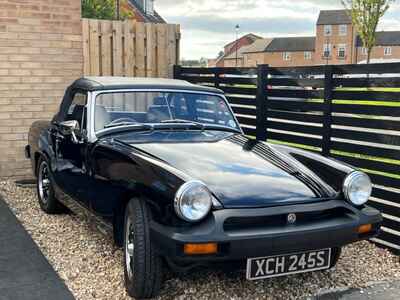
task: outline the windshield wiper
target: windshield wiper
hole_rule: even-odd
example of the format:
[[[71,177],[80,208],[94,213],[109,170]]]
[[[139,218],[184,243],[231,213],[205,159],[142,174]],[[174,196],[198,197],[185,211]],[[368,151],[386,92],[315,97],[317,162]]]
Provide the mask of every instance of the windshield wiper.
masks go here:
[[[111,123],[104,126],[104,128],[109,128],[121,126],[134,125],[143,125],[135,122],[119,122],[117,123]]]
[[[201,129],[202,131],[206,129],[221,131],[226,131],[230,132],[241,133],[239,129],[217,124],[206,124],[195,121],[180,119],[172,119],[170,120],[165,120],[160,122],[163,123],[180,124],[184,124],[193,125]]]
[[[109,124],[104,126],[105,129],[117,127],[126,126],[130,129],[144,130],[144,129],[148,130],[153,129],[153,126],[149,124],[138,123],[134,122],[118,122],[120,123]]]
[[[189,120],[179,119],[173,119],[169,120],[164,120],[160,122],[164,124],[166,123],[177,124],[184,124],[193,125],[203,130],[205,126],[205,124],[198,122]]]

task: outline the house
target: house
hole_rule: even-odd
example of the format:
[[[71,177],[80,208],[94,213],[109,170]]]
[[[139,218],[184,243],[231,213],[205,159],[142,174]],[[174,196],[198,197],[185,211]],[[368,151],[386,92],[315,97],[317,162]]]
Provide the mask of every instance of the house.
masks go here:
[[[262,38],[264,39],[259,39],[249,46],[243,51],[243,66],[254,67],[258,65],[259,64],[265,64],[266,62],[265,52],[267,48],[272,41],[272,39],[266,38]]]
[[[264,52],[264,63],[267,63],[273,66],[308,66],[314,64],[315,52],[315,37],[285,37],[281,38],[274,38],[269,44],[266,48]]]
[[[247,46],[244,46],[235,51],[230,54],[223,57],[224,68],[225,67],[243,67],[244,65],[244,52],[246,52],[251,45]]]
[[[400,59],[400,31],[383,31],[381,32],[377,32],[376,37],[376,47],[373,48],[371,55],[371,61],[384,62],[398,62]],[[363,48],[361,39],[357,38],[356,46],[357,45],[356,51],[357,63],[361,63],[366,62],[367,56],[367,51]]]
[[[314,64],[354,64],[366,61],[367,57],[367,49],[363,49],[363,44],[349,16],[348,11],[344,10],[337,10],[329,11],[321,11],[317,24],[316,53]],[[371,60],[383,62],[388,61],[392,61],[400,58],[400,31],[389,31],[385,32],[376,32],[376,45],[372,51]]]
[[[324,10],[320,12],[316,25],[316,35],[307,37],[280,37],[269,39],[265,38],[257,39],[249,46],[238,52],[238,66],[249,67],[253,67],[259,64],[268,64],[275,67],[320,65],[329,64],[350,64],[365,63],[367,58],[367,50],[363,48],[362,42],[358,35],[347,10]],[[400,31],[385,31],[376,33],[376,46],[372,49],[371,62],[390,62],[400,60]],[[231,53],[220,58],[231,66],[235,58]]]
[[[240,55],[239,54],[239,51],[244,47],[248,46],[254,43],[257,40],[262,38],[258,36],[250,33],[243,36],[236,40],[225,45],[223,53],[216,58],[218,59],[212,59],[208,61],[209,68],[210,67],[225,67],[225,58],[229,56],[227,63],[230,66],[236,66],[236,54]],[[231,56],[234,55],[234,57]],[[231,61],[234,60],[234,62]],[[239,59],[238,62],[239,64]],[[234,65],[231,64],[233,63]]]
[[[133,11],[135,15],[135,19],[139,22],[152,23],[166,23],[166,22],[157,12],[154,7],[154,1],[156,0],[128,0],[125,5],[129,6],[129,8]]]

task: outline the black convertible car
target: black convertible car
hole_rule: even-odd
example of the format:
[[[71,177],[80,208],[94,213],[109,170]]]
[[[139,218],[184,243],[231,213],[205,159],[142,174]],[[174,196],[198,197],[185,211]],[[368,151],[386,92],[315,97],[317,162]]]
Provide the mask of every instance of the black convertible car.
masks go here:
[[[124,248],[125,285],[130,295],[139,298],[153,297],[160,291],[165,266],[182,273],[196,267],[219,263],[242,266],[249,280],[262,279],[290,274],[328,269],[334,266],[339,257],[341,246],[372,237],[378,233],[382,218],[379,212],[365,205],[371,194],[372,184],[366,174],[335,160],[294,148],[257,141],[244,135],[223,93],[219,90],[174,80],[100,77],[88,77],[77,80],[67,89],[59,111],[52,120],[35,122],[30,130],[26,156],[31,159],[33,171],[37,178],[37,189],[40,206],[47,214],[62,212],[67,207],[74,212],[83,213],[102,227],[112,232],[116,243]]]

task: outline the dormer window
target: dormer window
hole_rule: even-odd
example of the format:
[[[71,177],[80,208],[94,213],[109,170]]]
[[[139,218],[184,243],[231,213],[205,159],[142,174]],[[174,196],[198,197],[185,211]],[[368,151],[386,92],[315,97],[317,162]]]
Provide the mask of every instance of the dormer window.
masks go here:
[[[331,36],[332,34],[332,25],[325,25],[324,28],[324,35],[327,36]]]
[[[136,1],[143,10],[147,15],[154,15],[154,0],[136,0]]]
[[[145,10],[146,14],[150,15],[154,15],[154,0],[145,0]]]

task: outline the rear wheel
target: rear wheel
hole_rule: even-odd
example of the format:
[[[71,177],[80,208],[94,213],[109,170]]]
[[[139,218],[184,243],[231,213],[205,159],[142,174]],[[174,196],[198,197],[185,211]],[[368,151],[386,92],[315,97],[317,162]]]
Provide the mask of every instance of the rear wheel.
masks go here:
[[[162,261],[160,256],[156,254],[154,247],[151,242],[150,237],[150,230],[149,226],[150,220],[150,212],[145,202],[140,199],[132,199],[128,204],[125,212],[124,227],[124,267],[125,283],[126,289],[129,295],[136,298],[152,298],[158,295],[161,287],[163,277],[162,270]]]
[[[62,212],[63,208],[62,206],[55,197],[54,189],[52,182],[50,166],[45,159],[40,159],[38,163],[37,180],[37,193],[40,206],[42,210],[48,214],[56,214]]]

